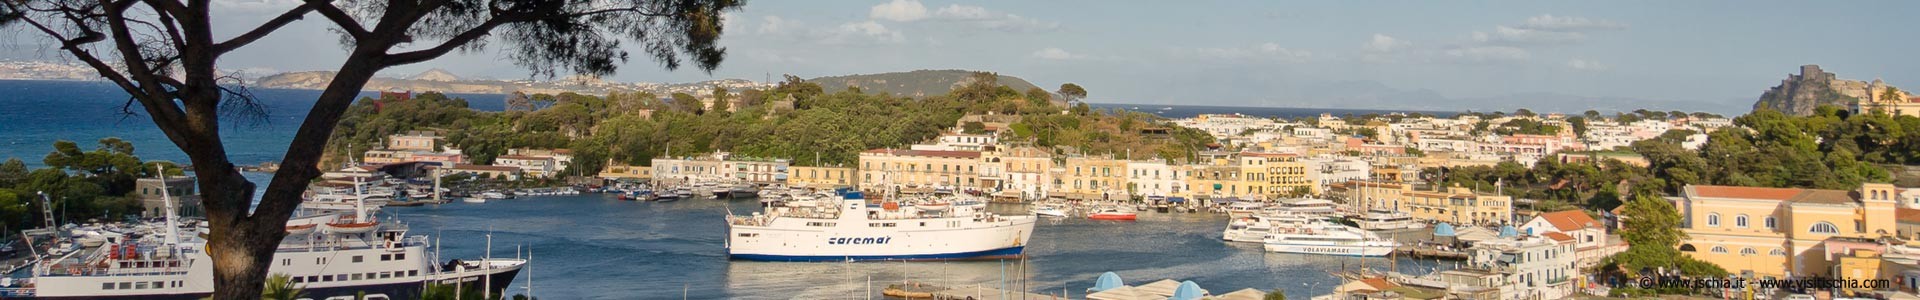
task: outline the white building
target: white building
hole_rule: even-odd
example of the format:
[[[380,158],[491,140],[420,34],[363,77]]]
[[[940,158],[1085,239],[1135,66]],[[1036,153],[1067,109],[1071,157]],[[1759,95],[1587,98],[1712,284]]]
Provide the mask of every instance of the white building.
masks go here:
[[[1151,160],[1128,161],[1127,166],[1128,174],[1127,178],[1129,186],[1135,195],[1148,196],[1169,196],[1178,195],[1188,190],[1185,185],[1186,180],[1177,170],[1176,166],[1169,165],[1165,160],[1156,158]]]
[[[1575,288],[1571,282],[1578,276],[1573,239],[1564,234],[1550,233],[1543,237],[1521,235],[1509,236],[1478,242],[1470,249],[1469,263],[1471,268],[1488,270],[1501,275],[1503,281],[1498,284],[1501,291],[1501,299],[1561,299],[1571,295]]]
[[[1352,181],[1363,181],[1368,179],[1371,171],[1371,164],[1365,160],[1334,156],[1303,157],[1299,161],[1304,165],[1307,179],[1310,183],[1310,193],[1318,195],[1324,193],[1331,184]]]
[[[990,134],[970,134],[955,132],[944,133],[929,144],[918,144],[910,145],[908,149],[915,150],[954,151],[984,151],[986,148],[997,144],[997,136]]]
[[[1543,237],[1549,233],[1559,233],[1575,239],[1575,255],[1578,262],[1578,267],[1585,268],[1596,265],[1605,258],[1624,250],[1624,244],[1616,246],[1607,234],[1606,225],[1590,217],[1586,212],[1579,210],[1568,210],[1556,212],[1546,213],[1537,216],[1522,225],[1519,230],[1524,233]]]

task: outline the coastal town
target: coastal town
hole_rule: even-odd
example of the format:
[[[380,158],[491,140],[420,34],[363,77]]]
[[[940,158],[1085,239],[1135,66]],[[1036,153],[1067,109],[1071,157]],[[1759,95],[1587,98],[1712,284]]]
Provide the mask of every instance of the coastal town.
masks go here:
[[[0,52],[0,299],[481,299],[674,299],[1503,300],[1566,299],[1920,300],[1920,96],[1902,88],[1920,79],[1920,67],[1902,57],[1917,44],[1900,13],[1920,9],[1920,2],[1807,3],[1417,2],[1392,3],[953,1],[949,0],[789,1],[21,1],[0,1],[0,27],[19,34]]]

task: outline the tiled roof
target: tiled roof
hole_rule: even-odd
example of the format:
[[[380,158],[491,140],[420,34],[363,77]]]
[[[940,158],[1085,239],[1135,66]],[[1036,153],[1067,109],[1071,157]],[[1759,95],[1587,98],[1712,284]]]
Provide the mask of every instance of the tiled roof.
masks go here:
[[[1695,185],[1690,187],[1695,195],[1706,197],[1746,199],[1785,201],[1791,199],[1805,190],[1801,189],[1785,188],[1750,187],[1701,185]]]
[[[1362,280],[1361,282],[1371,287],[1377,291],[1383,291],[1390,288],[1399,286],[1388,281],[1382,277],[1375,277]]]
[[[1546,213],[1538,217],[1544,219],[1560,231],[1572,231],[1601,226],[1601,224],[1593,219],[1586,213],[1580,210],[1568,210]]]
[[[1897,208],[1896,213],[1896,218],[1899,222],[1920,223],[1920,209]]]
[[[874,149],[865,151],[863,153],[888,154],[895,156],[914,156],[937,157],[966,158],[980,158],[980,152],[976,151],[954,151],[932,150],[918,150],[896,149]]]
[[[1576,241],[1575,237],[1559,232],[1549,232],[1541,235],[1554,240],[1559,241],[1565,242],[1568,241]]]

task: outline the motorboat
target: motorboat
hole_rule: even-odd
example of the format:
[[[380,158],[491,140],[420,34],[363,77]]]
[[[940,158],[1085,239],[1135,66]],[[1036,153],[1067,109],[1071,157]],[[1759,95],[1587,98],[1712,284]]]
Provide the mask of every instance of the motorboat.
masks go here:
[[[1070,210],[1061,205],[1043,204],[1034,206],[1031,210],[1035,215],[1051,217],[1069,217]]]
[[[1105,207],[1107,208],[1102,208],[1092,213],[1088,214],[1088,219],[1098,220],[1134,221],[1137,216],[1135,212],[1123,210],[1123,209],[1115,207]]]

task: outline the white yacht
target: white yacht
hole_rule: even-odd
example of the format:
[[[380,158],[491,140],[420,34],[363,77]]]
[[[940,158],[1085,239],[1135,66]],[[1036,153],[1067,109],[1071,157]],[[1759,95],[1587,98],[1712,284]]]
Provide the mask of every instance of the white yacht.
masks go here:
[[[1276,202],[1276,204],[1267,208],[1265,212],[1272,213],[1289,213],[1325,217],[1337,216],[1339,212],[1334,202],[1322,199],[1300,198],[1284,199]]]
[[[379,206],[364,203],[349,212],[335,209],[303,209],[306,214],[288,221],[287,233],[270,260],[269,273],[288,276],[311,299],[356,299],[357,294],[369,299],[417,299],[427,283],[458,285],[471,291],[501,295],[526,260],[491,258],[441,263],[437,251],[430,251],[428,237],[407,235],[408,227],[396,220],[379,220],[372,217]],[[167,201],[165,223],[135,226],[146,229],[108,238],[99,246],[91,247],[70,243],[47,243],[57,248],[30,259],[30,266],[7,274],[0,282],[0,299],[204,299],[214,291],[212,259],[205,250],[207,229],[199,225],[182,225],[174,219],[171,199]]]
[[[1271,252],[1355,256],[1387,256],[1398,246],[1397,242],[1380,237],[1372,232],[1348,226],[1321,221],[1292,224],[1283,223],[1277,224],[1263,240],[1265,250]]]
[[[1031,236],[1035,220],[1034,216],[1002,216],[984,211],[984,204],[976,201],[951,201],[918,205],[891,201],[878,205],[869,205],[859,192],[845,192],[842,197],[811,201],[791,201],[748,215],[727,215],[728,226],[727,253],[731,259],[771,261],[946,260],[1020,257]]]
[[[1369,210],[1361,214],[1359,218],[1354,220],[1362,229],[1369,230],[1388,230],[1425,228],[1425,224],[1419,222],[1413,219],[1410,213],[1402,211]]]
[[[1263,242],[1276,226],[1308,223],[1315,221],[1314,217],[1297,214],[1257,214],[1248,217],[1232,219],[1223,232],[1223,240],[1233,242],[1246,242],[1259,243]]]
[[[1069,217],[1070,210],[1063,205],[1053,204],[1036,204],[1031,210],[1035,215],[1051,217]]]
[[[1226,209],[1230,218],[1246,218],[1261,213],[1266,206],[1264,203],[1241,200],[1243,201],[1234,202],[1228,205]]]

